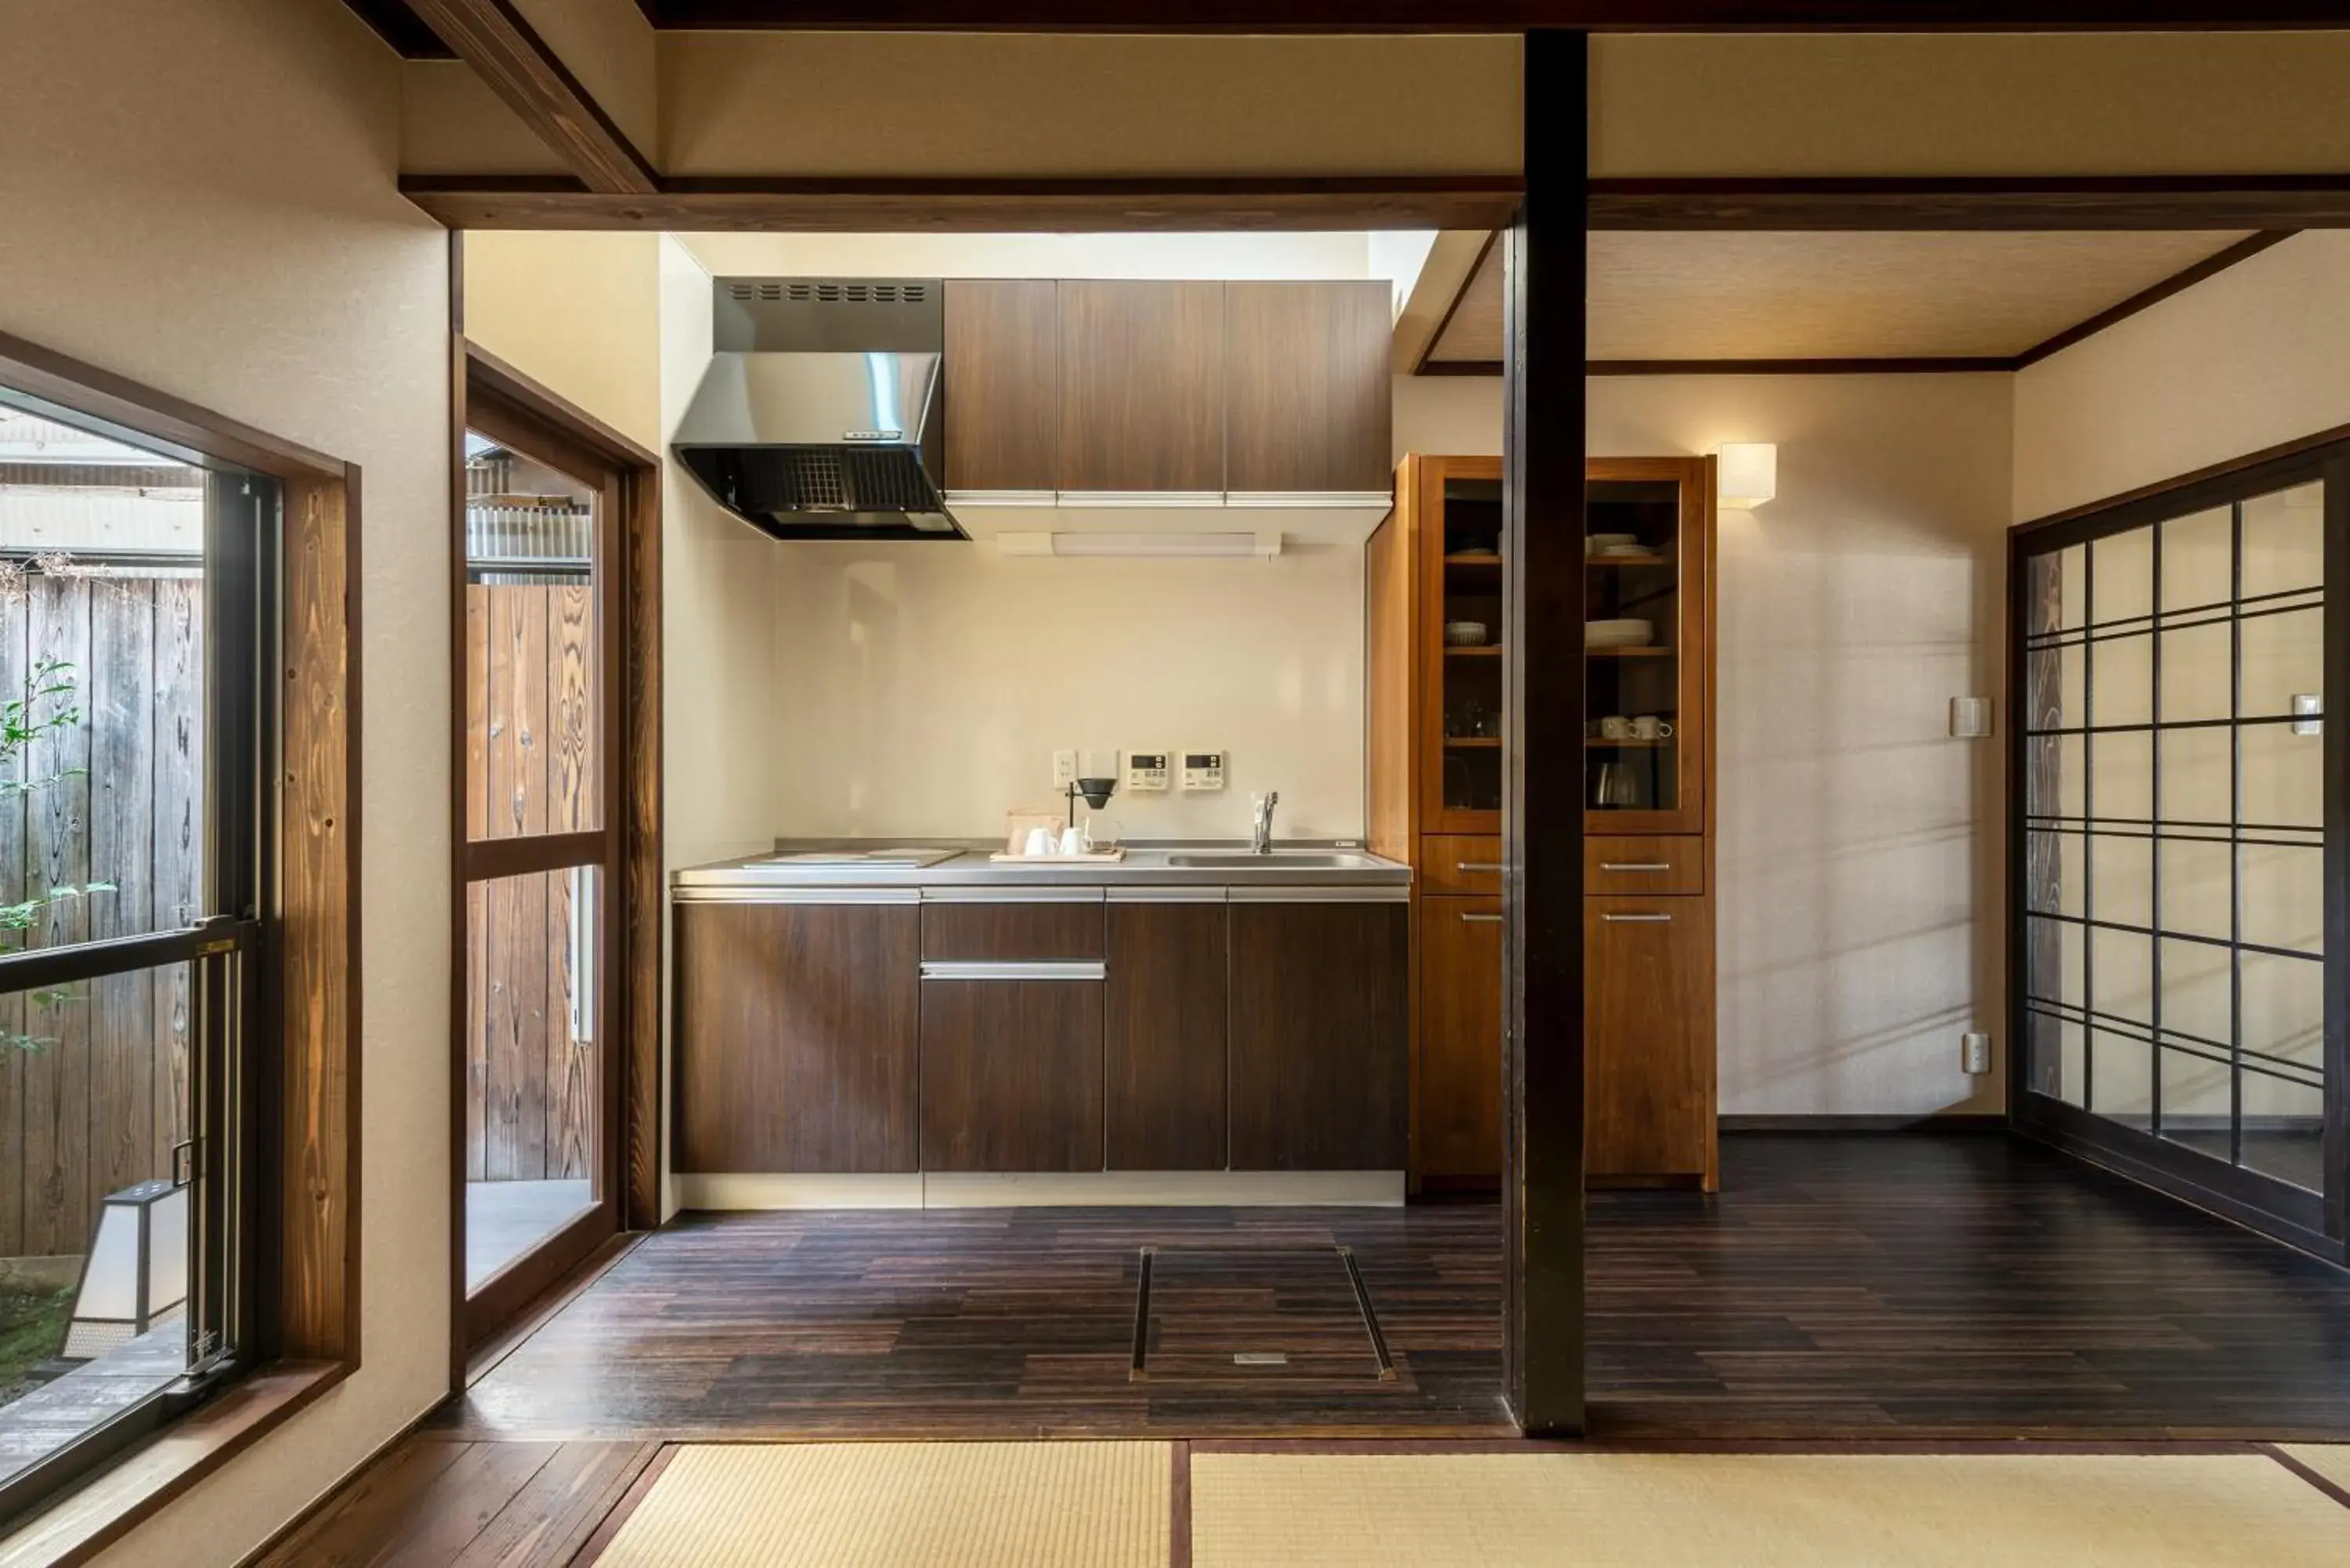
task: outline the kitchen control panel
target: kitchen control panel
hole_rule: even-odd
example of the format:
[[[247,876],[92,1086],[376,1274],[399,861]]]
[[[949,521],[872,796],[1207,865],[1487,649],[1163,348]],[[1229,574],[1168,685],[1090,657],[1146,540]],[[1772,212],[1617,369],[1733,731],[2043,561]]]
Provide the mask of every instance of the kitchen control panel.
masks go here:
[[[1180,754],[1181,767],[1181,788],[1186,791],[1222,791],[1226,785],[1226,757],[1221,750],[1186,748]]]
[[[1125,758],[1124,788],[1128,794],[1166,792],[1170,787],[1170,753],[1161,750],[1128,752]]]

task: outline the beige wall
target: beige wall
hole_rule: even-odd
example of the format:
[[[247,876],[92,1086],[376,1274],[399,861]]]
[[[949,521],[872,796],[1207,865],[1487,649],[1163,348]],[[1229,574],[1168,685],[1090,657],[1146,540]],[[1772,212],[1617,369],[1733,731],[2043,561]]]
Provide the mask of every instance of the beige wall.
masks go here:
[[[1999,1108],[2002,1081],[1960,1073],[1958,1034],[1970,1027],[2002,1032],[2001,898],[2002,782],[1999,743],[1947,738],[1950,697],[1998,694],[2011,410],[2009,379],[2002,376],[1614,378],[1591,381],[1587,441],[1595,455],[1702,453],[1731,439],[1780,442],[1779,499],[1752,514],[1725,514],[1721,533],[1717,884],[1721,1108],[1727,1114],[1903,1114]],[[1397,441],[1409,451],[1498,452],[1503,411],[1498,379],[1399,379]]]
[[[464,236],[464,322],[467,337],[641,444],[655,448],[662,440],[659,268],[662,237],[654,234],[476,232]]]
[[[2021,521],[2079,505],[2350,422],[2350,231],[2312,231],[2297,236],[2018,374],[2013,517]]]
[[[109,1562],[232,1564],[437,1399],[445,1385],[448,1339],[448,819],[445,236],[395,194],[401,85],[395,59],[343,6],[297,0],[17,1],[0,61],[0,327],[360,464],[365,472],[357,599],[365,728],[359,746],[364,1111],[361,1304],[365,1360],[359,1373],[129,1537]]]

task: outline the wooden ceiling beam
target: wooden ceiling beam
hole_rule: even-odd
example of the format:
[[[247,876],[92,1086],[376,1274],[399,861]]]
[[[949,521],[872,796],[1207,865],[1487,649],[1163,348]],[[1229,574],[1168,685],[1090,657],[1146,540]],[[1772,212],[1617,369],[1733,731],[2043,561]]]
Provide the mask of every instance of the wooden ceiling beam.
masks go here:
[[[2342,0],[1180,0],[1140,9],[1125,0],[637,0],[656,27],[686,30],[828,30],[1170,32],[1432,32],[1515,31],[1532,27],[1643,31],[1675,29],[1791,31],[1845,29],[1895,31],[2271,30],[2339,26],[2347,19]]]
[[[588,192],[609,196],[648,196],[660,190],[659,174],[508,0],[407,0],[407,4],[572,171]]]
[[[1591,181],[1588,227],[1596,231],[1980,231],[2274,230],[2350,227],[2350,173],[2320,174],[2069,178],[2015,177],[1739,179],[1596,179]]]
[[[450,228],[852,232],[1053,232],[1065,233],[1406,229],[1492,229],[1507,221],[1521,201],[1521,181],[1513,175],[1461,178],[1010,179],[667,179],[645,194],[600,192],[562,178],[409,176],[400,185],[409,200]]]

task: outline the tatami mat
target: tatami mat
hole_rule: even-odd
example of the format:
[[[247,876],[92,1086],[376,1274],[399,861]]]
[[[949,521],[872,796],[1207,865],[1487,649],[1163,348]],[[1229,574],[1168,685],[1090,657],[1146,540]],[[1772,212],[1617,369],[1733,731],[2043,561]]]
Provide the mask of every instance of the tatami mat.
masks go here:
[[[2350,1562],[2350,1511],[2265,1456],[1718,1455],[1609,1454],[1307,1456],[1194,1452],[1191,1472],[1193,1568],[2014,1568],[2024,1563],[2093,1568],[2337,1568]]]
[[[2350,1445],[2331,1444],[2327,1445],[2288,1444],[2280,1446],[2282,1451],[2339,1487],[2350,1490]]]
[[[1170,1552],[1171,1449],[1163,1443],[879,1443],[691,1446],[679,1450],[598,1559],[598,1568],[1166,1568]]]

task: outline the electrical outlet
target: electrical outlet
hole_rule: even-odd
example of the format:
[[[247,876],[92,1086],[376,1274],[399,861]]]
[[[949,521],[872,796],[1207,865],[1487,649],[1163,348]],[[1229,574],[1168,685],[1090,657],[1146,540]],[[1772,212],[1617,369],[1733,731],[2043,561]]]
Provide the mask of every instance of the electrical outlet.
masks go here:
[[[1077,775],[1077,752],[1073,749],[1054,751],[1052,759],[1053,768],[1052,784],[1055,790],[1065,790],[1076,782]]]
[[[1992,1071],[1991,1036],[1988,1033],[1970,1032],[1961,1035],[1962,1071],[1969,1075],[1985,1075]]]

